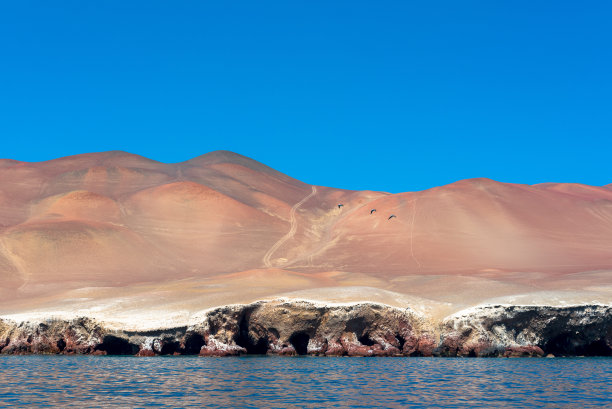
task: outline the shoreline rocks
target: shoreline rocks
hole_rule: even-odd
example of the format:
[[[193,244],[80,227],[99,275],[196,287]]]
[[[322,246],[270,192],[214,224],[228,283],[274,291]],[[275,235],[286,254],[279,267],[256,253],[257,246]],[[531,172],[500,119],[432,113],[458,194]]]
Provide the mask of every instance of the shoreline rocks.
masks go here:
[[[399,308],[373,303],[360,303],[344,305],[322,305],[304,301],[258,302],[250,304],[226,306],[209,310],[199,324],[152,331],[112,331],[90,318],[19,323],[0,319],[0,354],[67,354],[155,356],[166,355],[236,356],[245,354],[378,357],[391,356],[499,357],[588,356],[612,356],[612,306],[592,305],[562,307],[540,306],[484,306],[467,309],[433,324],[424,316],[408,308]]]
[[[565,307],[541,306],[521,306],[499,305],[497,306],[484,306],[465,310],[446,318],[441,324],[440,332],[441,336],[440,349],[443,356],[543,356],[550,354],[557,356],[612,356],[612,306],[598,305],[569,306]]]

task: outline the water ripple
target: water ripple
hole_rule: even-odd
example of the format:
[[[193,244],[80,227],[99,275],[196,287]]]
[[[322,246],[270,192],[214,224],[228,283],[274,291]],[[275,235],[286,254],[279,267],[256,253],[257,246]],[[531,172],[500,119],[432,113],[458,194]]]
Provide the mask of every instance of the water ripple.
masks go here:
[[[468,407],[505,408],[579,408],[612,407],[612,358],[528,359],[357,358],[312,358],[242,357],[236,358],[160,357],[149,358],[73,356],[2,356],[0,360],[0,405],[50,407],[161,407],[320,408],[369,408],[373,407],[452,408]]]

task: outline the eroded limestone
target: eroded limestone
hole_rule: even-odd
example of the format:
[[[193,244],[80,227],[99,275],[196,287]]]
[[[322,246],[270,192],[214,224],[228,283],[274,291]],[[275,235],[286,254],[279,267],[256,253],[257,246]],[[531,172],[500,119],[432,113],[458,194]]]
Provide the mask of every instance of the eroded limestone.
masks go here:
[[[4,354],[116,354],[146,356],[186,354],[209,356],[231,356],[247,354],[339,356],[492,356],[515,357],[531,356],[612,355],[612,306],[590,305],[562,307],[540,306],[485,306],[468,309],[448,317],[438,324],[409,308],[399,308],[373,303],[323,305],[302,301],[277,301],[219,307],[208,311],[196,325],[151,331],[117,331],[108,329],[103,324],[87,318],[19,323],[0,319],[0,351]]]

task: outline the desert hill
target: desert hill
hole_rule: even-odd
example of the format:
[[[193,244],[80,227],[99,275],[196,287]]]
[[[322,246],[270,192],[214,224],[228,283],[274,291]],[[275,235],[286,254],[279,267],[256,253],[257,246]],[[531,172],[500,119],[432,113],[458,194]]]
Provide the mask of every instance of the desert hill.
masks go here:
[[[167,164],[124,152],[115,151],[72,156],[38,163],[0,159],[0,314],[62,314],[68,311],[112,316],[121,321],[135,315],[182,320],[205,308],[266,298],[289,297],[336,301],[376,301],[400,306],[413,305],[446,313],[490,300],[541,303],[609,302],[612,298],[612,188],[558,183],[531,185],[501,183],[486,179],[465,180],[424,191],[394,194],[370,191],[354,191],[307,185],[249,158],[226,151],[212,152],[181,163]]]

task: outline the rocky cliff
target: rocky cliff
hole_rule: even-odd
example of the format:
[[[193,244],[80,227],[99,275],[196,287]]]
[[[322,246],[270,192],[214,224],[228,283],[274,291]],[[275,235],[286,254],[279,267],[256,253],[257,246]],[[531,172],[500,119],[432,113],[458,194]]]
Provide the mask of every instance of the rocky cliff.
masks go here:
[[[198,354],[204,356],[225,356],[249,354],[343,356],[542,356],[547,354],[562,355],[612,355],[612,306],[588,305],[561,307],[539,306],[483,306],[462,311],[437,322],[412,310],[371,303],[337,304],[326,305],[302,301],[286,302],[259,302],[250,304],[227,306],[208,310],[195,325],[149,331],[110,330],[102,323],[88,318],[26,322],[0,321],[0,350],[2,354],[115,354],[148,356],[178,354]]]
[[[541,306],[521,306],[499,305],[468,309],[448,317],[442,322],[440,330],[441,337],[439,350],[442,355],[455,356],[528,356],[548,354],[573,356],[578,355],[612,355],[612,306],[588,305],[563,307]]]

